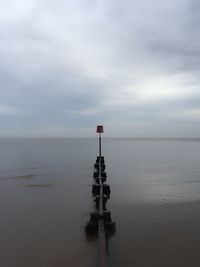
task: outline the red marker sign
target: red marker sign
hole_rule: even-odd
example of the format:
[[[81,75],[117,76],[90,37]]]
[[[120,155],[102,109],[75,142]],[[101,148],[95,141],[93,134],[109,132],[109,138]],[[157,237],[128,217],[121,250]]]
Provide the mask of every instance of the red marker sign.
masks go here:
[[[99,133],[103,133],[104,132],[103,127],[103,125],[97,125],[97,129],[96,132]]]

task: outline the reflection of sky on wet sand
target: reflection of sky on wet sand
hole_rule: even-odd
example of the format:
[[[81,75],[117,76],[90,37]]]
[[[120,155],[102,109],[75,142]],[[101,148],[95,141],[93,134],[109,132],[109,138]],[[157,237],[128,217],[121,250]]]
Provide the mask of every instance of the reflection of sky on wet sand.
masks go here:
[[[112,184],[113,193],[117,192],[117,197],[115,194],[117,201],[130,201],[146,203],[175,202],[182,202],[196,200],[200,200],[200,188],[197,186],[200,181],[200,173],[198,159],[198,147],[200,143],[172,142],[127,142],[117,143],[112,142],[106,146],[106,152],[112,151],[113,156],[108,165],[108,167],[112,172],[111,180],[112,178],[113,186]]]

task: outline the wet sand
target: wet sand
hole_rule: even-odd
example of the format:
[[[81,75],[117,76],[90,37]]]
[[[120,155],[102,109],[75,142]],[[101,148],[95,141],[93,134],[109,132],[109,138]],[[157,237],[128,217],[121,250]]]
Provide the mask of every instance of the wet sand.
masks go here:
[[[200,201],[192,202],[162,205],[142,205],[126,207],[120,209],[121,212],[116,212],[115,217],[118,223],[118,232],[112,241],[111,250],[113,244],[115,253],[114,253],[111,261],[116,263],[116,266],[144,266],[197,266],[200,264],[199,253],[200,241],[199,228],[200,218],[199,213]],[[127,213],[130,216],[127,218]]]
[[[1,215],[0,226],[0,267],[15,267],[94,266],[186,266],[195,267],[200,265],[199,251],[200,243],[199,227],[200,223],[200,169],[199,158],[200,142],[150,141],[105,140],[103,144],[103,152],[107,165],[108,181],[111,186],[111,198],[108,205],[117,227],[116,233],[106,242],[103,235],[98,239],[86,238],[84,227],[92,207],[91,189],[93,165],[98,145],[95,139],[40,139],[36,140],[32,139],[18,140],[0,139],[0,211]]]

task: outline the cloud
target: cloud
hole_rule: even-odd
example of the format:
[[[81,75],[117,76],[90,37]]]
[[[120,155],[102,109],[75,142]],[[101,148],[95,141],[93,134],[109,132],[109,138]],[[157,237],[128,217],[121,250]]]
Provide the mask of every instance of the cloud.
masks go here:
[[[2,106],[0,103],[0,116],[15,116],[20,114],[21,113],[19,109],[16,108],[11,106],[7,106],[3,104]]]
[[[77,135],[77,129],[86,136],[91,136],[93,129],[97,123],[105,123],[108,129],[111,125],[113,130],[107,133],[111,135],[133,136],[136,132],[137,136],[181,136],[199,136],[200,130],[196,123],[199,106],[199,73],[200,39],[198,33],[199,18],[198,13],[200,6],[198,1],[180,0],[170,0],[166,2],[156,0],[126,1],[113,0],[109,1],[74,0],[76,1],[34,0],[26,1],[0,0],[0,96],[1,104],[0,111],[3,131],[1,135],[41,136],[73,136]],[[123,123],[123,127],[118,126]]]

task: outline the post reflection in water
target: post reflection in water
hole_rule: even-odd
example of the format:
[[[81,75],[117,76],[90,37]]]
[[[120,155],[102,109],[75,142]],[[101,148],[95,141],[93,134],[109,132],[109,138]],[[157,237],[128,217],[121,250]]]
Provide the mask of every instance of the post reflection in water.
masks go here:
[[[115,235],[116,231],[116,226],[111,230],[113,231],[106,231],[104,232],[105,236],[105,251],[107,256],[109,257],[109,240]]]

